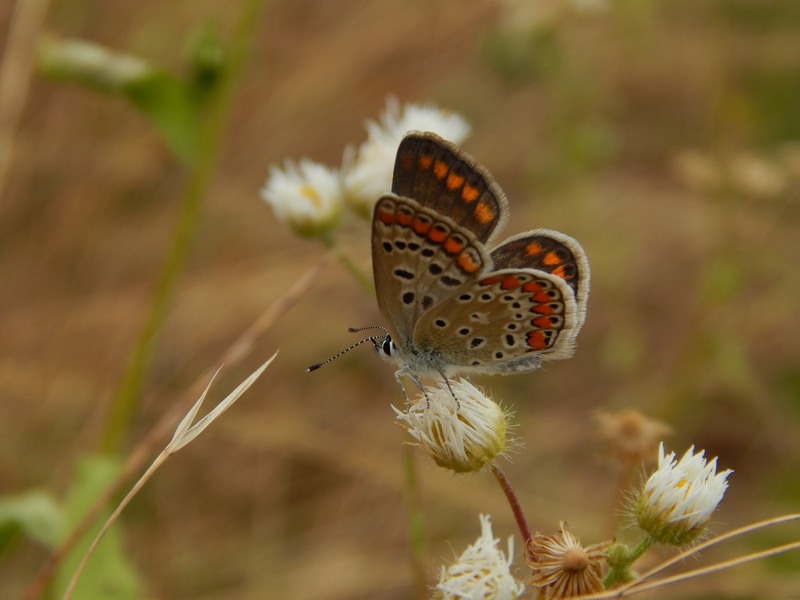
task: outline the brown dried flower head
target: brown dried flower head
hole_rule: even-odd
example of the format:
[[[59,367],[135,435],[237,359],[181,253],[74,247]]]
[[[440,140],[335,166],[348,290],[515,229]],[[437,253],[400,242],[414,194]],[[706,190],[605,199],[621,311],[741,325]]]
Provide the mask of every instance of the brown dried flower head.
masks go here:
[[[554,600],[603,591],[603,576],[606,568],[605,551],[614,541],[609,541],[583,547],[577,537],[565,529],[566,524],[562,521],[559,533],[554,535],[535,534],[529,542],[528,563],[533,572],[530,584],[539,589],[539,600]]]

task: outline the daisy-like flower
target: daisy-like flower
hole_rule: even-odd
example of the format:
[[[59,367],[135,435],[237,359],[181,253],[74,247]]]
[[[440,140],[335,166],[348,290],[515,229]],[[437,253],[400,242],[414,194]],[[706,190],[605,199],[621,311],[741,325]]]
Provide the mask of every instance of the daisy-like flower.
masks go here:
[[[343,185],[348,203],[358,212],[367,216],[371,215],[373,205],[382,194],[391,191],[392,172],[397,149],[404,135],[412,130],[433,132],[454,143],[459,144],[469,135],[470,127],[466,120],[458,114],[438,108],[430,104],[408,104],[401,107],[396,98],[390,97],[387,101],[387,107],[380,117],[379,121],[367,121],[368,138],[356,151],[349,147],[345,152]]]
[[[636,520],[640,528],[647,533],[657,542],[679,546],[691,543],[703,534],[712,514],[721,500],[728,486],[727,479],[731,469],[716,474],[717,458],[707,461],[704,457],[704,450],[694,454],[694,446],[690,447],[680,460],[676,460],[674,451],[665,456],[663,442],[659,448],[658,468],[649,478],[637,496],[634,507]]]
[[[609,541],[583,547],[577,537],[565,529],[566,524],[561,522],[559,534],[551,535],[536,534],[530,539],[528,563],[533,573],[530,583],[539,589],[539,600],[554,600],[603,591],[603,576],[606,568],[605,551],[613,542]]]
[[[505,450],[507,444],[508,416],[501,407],[468,381],[459,379],[450,381],[450,388],[444,381],[434,388],[426,388],[427,398],[422,394],[406,413],[394,408],[398,421],[427,452],[439,466],[461,473],[478,471],[490,463]],[[459,403],[453,398],[454,393]]]
[[[287,161],[283,169],[272,166],[266,183],[261,192],[263,198],[271,206],[276,217],[299,235],[306,237],[324,236],[337,221],[343,206],[343,199],[339,172],[304,158],[299,163]]]
[[[477,600],[512,600],[520,597],[525,589],[524,584],[515,580],[510,571],[513,554],[513,537],[508,539],[508,558],[498,546],[499,540],[493,537],[490,519],[487,515],[481,515],[481,534],[477,541],[466,549],[456,561],[448,567],[442,567],[434,598],[438,600],[460,600],[464,599]]]

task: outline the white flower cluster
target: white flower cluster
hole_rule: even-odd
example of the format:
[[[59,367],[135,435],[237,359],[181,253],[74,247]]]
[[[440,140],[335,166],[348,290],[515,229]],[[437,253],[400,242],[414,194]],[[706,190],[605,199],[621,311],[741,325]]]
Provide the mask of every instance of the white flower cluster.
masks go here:
[[[367,139],[355,152],[351,147],[346,151],[343,184],[348,203],[359,212],[369,215],[375,202],[380,195],[390,190],[395,156],[398,147],[404,135],[410,131],[430,131],[436,133],[443,138],[458,144],[464,141],[470,132],[470,126],[460,115],[437,108],[431,105],[418,105],[412,104],[401,107],[396,98],[389,98],[386,109],[378,121],[370,121],[366,124],[368,135]]]
[[[395,154],[402,138],[410,131],[431,131],[457,144],[461,143],[469,134],[469,124],[459,115],[428,104],[409,104],[402,106],[396,99],[390,98],[378,121],[370,121],[366,124],[368,137],[357,150],[351,147],[345,150],[342,169],[335,169],[304,159],[298,162],[288,161],[283,168],[272,167],[261,194],[278,219],[299,235],[310,237],[324,237],[337,223],[345,204],[366,216],[370,215],[374,204],[381,194],[390,191]]]
[[[512,600],[520,597],[525,589],[524,584],[515,580],[510,571],[510,567],[513,559],[513,537],[508,539],[508,558],[498,546],[499,540],[493,537],[490,519],[487,515],[481,515],[481,534],[477,541],[466,549],[456,561],[448,567],[442,567],[434,598],[444,600],[459,600],[467,598],[475,600]]]

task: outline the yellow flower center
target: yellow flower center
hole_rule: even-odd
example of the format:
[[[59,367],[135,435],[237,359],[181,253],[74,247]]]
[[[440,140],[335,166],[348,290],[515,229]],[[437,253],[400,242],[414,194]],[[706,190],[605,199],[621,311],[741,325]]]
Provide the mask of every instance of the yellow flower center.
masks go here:
[[[316,189],[309,185],[303,185],[300,189],[300,194],[304,197],[309,199],[314,205],[318,209],[321,205],[321,199]]]

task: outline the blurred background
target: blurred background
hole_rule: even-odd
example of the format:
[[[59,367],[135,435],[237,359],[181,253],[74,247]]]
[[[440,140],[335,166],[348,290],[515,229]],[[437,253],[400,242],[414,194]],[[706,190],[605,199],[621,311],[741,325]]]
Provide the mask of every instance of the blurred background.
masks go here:
[[[569,233],[583,244],[593,269],[588,314],[575,357],[526,375],[477,379],[487,391],[515,412],[517,447],[503,467],[515,487],[533,529],[550,533],[564,520],[586,545],[612,536],[634,542],[636,533],[624,528],[620,487],[631,483],[601,435],[597,415],[633,407],[671,427],[666,447],[681,454],[693,443],[735,473],[711,529],[716,532],[796,510],[800,502],[800,8],[796,0],[596,0],[327,2],[320,0],[274,0],[247,15],[247,2],[53,0],[22,20],[20,2],[0,6],[4,54],[3,92],[23,95],[19,119],[4,105],[0,186],[0,495],[73,504],[85,457],[101,453],[127,459],[172,407],[195,397],[235,341],[315,266],[307,285],[222,373],[210,394],[218,401],[278,348],[278,359],[233,409],[160,470],[122,515],[114,546],[140,598],[398,599],[416,597],[409,558],[408,495],[403,464],[405,433],[395,424],[390,405],[403,405],[390,368],[365,347],[310,375],[304,369],[356,341],[346,328],[382,322],[374,299],[319,241],[300,239],[277,221],[259,194],[270,166],[303,157],[338,167],[346,146],[364,141],[366,119],[376,119],[391,95],[401,102],[431,102],[464,115],[474,129],[463,146],[491,171],[509,196],[512,215],[507,235],[542,226]],[[123,95],[111,84],[41,67],[33,41],[52,40],[51,60],[65,38],[81,39],[139,59],[200,90],[213,89],[216,59],[240,62],[227,96],[200,114],[196,140],[190,117],[178,136],[150,100]],[[519,536],[503,496],[489,473],[455,477],[419,454],[417,499],[426,537],[424,568],[428,583],[479,534],[479,514],[491,514],[496,537],[515,539],[517,575],[525,577]],[[794,553],[652,593],[651,598],[799,598],[800,560]],[[149,316],[190,190],[198,191],[192,229],[123,427],[109,433],[114,407]],[[11,520],[0,527],[0,578],[9,597],[19,597],[34,580],[55,541]],[[350,213],[333,234],[342,250],[369,274],[369,223]],[[704,555],[700,564],[798,539],[797,526],[757,534]],[[672,552],[655,548],[638,565],[643,570]]]

